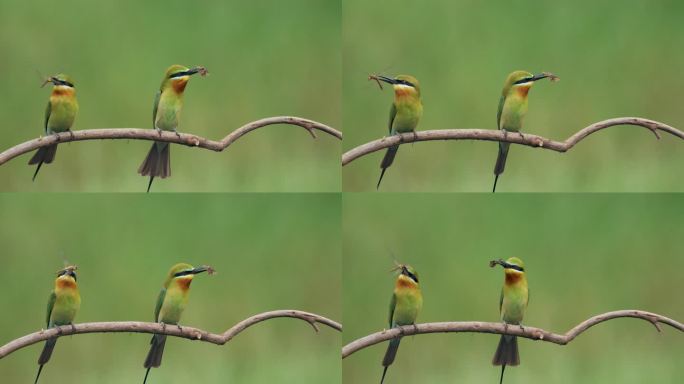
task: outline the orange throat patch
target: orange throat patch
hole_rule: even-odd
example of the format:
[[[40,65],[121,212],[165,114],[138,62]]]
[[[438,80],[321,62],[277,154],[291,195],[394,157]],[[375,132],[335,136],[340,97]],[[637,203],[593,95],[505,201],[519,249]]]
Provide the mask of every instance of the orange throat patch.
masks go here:
[[[516,86],[516,91],[518,94],[519,95],[523,97],[527,97],[528,94],[531,87],[531,85],[526,85],[528,86]]]
[[[400,275],[397,279],[396,284],[396,288],[399,289],[415,288],[416,287],[416,283],[412,280],[404,275]]]
[[[71,97],[75,94],[75,90],[73,88],[61,87],[54,87],[52,90],[51,97]]]
[[[515,271],[506,271],[505,274],[505,284],[508,285],[512,285],[517,283],[523,278],[523,274],[519,272]]]
[[[175,79],[173,80],[172,81],[172,87],[176,93],[181,94],[179,93],[183,93],[188,81],[187,79]]]
[[[186,291],[188,290],[191,284],[193,278],[191,277],[183,277],[181,278],[177,278],[176,281],[177,284],[181,290]]]
[[[76,283],[73,279],[69,279],[61,278],[63,279],[58,279],[56,285],[58,289],[73,289],[77,287]]]

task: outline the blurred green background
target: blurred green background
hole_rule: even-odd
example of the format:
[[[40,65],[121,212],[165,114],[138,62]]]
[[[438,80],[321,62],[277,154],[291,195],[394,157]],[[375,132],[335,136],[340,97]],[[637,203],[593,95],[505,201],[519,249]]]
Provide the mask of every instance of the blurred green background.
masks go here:
[[[290,308],[314,312],[338,321],[341,317],[340,197],[332,194],[300,195],[139,195],[64,195],[60,194],[0,195],[0,208],[3,213],[0,229],[5,275],[0,286],[4,292],[0,297],[0,344],[44,327],[45,309],[57,270],[61,268],[65,259],[78,265],[82,306],[76,322],[140,320],[152,322],[156,299],[169,267],[180,261],[214,266],[219,274],[199,276],[193,283],[188,306],[181,323],[214,332],[222,332],[247,317],[265,311]],[[168,340],[162,366],[150,373],[149,383],[275,383],[340,383],[339,351],[341,334],[323,325],[317,334],[307,323],[294,319],[274,319],[249,328],[223,347],[173,338]],[[51,360],[42,371],[41,383],[105,383],[140,382],[145,374],[142,365],[148,350],[150,334],[81,334],[60,339]],[[32,382],[37,371],[36,361],[43,343],[18,350],[0,361],[0,375],[3,383]]]
[[[345,194],[343,198],[343,305],[344,343],[386,328],[388,307],[394,284],[392,254],[400,262],[412,264],[420,274],[424,306],[418,322],[453,321],[499,321],[498,304],[504,274],[501,268],[489,269],[488,260],[518,256],[525,261],[530,289],[530,302],[524,324],[562,333],[593,315],[619,309],[642,309],[684,321],[684,307],[682,301],[684,260],[679,239],[684,236],[680,213],[684,207],[684,200],[678,195],[525,195],[511,194],[494,198],[484,195]],[[506,370],[505,383],[681,383],[681,369],[684,334],[666,326],[658,334],[651,324],[637,319],[615,319],[592,328],[566,346],[527,340],[520,340],[521,366]],[[500,368],[491,366],[499,335],[462,333],[424,335],[404,338],[395,362],[388,371],[386,383],[498,383]],[[344,383],[378,382],[382,372],[381,362],[387,342],[360,351],[343,360]]]
[[[0,70],[3,74],[3,91],[1,106],[0,150],[39,136],[44,131],[44,113],[50,90],[40,88],[39,72],[45,75],[63,72],[74,76],[81,109],[73,130],[132,127],[151,128],[152,103],[166,69],[170,64],[205,65],[211,76],[192,79],[186,91],[185,106],[178,130],[218,140],[243,124],[268,116],[293,115],[312,119],[341,129],[341,102],[340,2],[314,0],[230,2],[215,0],[193,2],[172,0],[160,2],[127,0],[103,3],[83,0],[39,1],[3,0],[0,4]],[[293,126],[269,126],[251,133],[221,153],[174,145],[172,151],[172,178],[154,183],[153,191],[339,191],[341,183],[339,161],[340,141],[322,132],[314,141],[304,129]],[[35,183],[31,183],[32,168],[26,165],[31,155],[24,155],[0,167],[0,182],[4,191],[145,191],[147,181],[136,173],[150,146],[148,141],[108,141],[61,144],[55,163],[44,168]]]
[[[372,73],[416,75],[421,84],[424,112],[418,130],[465,128],[496,129],[496,113],[503,83],[509,72],[520,68],[535,72],[550,71],[560,76],[560,83],[539,82],[530,93],[529,110],[523,131],[562,141],[580,129],[597,121],[620,116],[638,116],[654,119],[684,129],[684,117],[681,112],[684,77],[679,75],[684,67],[684,25],[681,18],[684,8],[682,1],[513,1],[435,0],[428,5],[415,1],[370,2],[359,0],[343,0],[343,124],[345,128],[344,150],[387,135],[388,112],[393,95],[386,86],[384,92],[366,78]],[[684,161],[684,142],[665,133],[659,142],[647,130],[637,127],[613,127],[588,138],[566,154],[517,146],[512,147],[505,173],[499,181],[497,191],[684,191],[679,165]],[[491,191],[497,144],[490,142],[461,141],[420,143],[402,146],[395,163],[385,176],[381,191]],[[377,152],[350,163],[343,170],[343,188],[347,191],[374,191],[380,171],[379,166],[383,153]]]

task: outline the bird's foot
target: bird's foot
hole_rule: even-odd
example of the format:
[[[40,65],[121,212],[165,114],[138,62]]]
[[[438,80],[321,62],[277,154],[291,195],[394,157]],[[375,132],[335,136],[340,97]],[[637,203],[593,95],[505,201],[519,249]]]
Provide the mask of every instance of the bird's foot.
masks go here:
[[[180,140],[181,136],[179,132],[178,133],[176,129],[173,130],[173,131]]]
[[[160,322],[160,323],[162,327],[162,331],[165,332],[166,328],[166,324],[164,322]]]
[[[73,323],[69,323],[69,324],[71,328],[72,333],[76,333],[76,328],[74,324]]]
[[[58,142],[60,141],[60,137],[58,132],[55,132],[51,135],[56,138],[54,139]]]
[[[504,333],[507,333],[508,331],[508,324],[504,322]]]
[[[74,140],[74,136],[75,138],[73,131],[70,129],[66,130],[68,131],[70,135],[70,139],[73,140]]]
[[[180,326],[182,325],[176,324],[177,327],[181,333],[183,332],[183,328]]]
[[[523,325],[521,324],[519,324],[519,326],[522,332],[525,332],[525,329]]]
[[[162,136],[162,129],[161,129],[157,127],[153,128],[155,129],[160,137]]]

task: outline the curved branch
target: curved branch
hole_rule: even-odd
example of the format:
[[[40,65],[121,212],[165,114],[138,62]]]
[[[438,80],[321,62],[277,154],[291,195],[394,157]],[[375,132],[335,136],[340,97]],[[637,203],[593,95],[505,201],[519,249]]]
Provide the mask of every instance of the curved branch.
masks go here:
[[[42,147],[48,146],[57,143],[76,141],[104,139],[135,139],[161,141],[208,149],[218,152],[222,151],[244,135],[256,129],[275,124],[282,124],[295,125],[306,129],[316,139],[315,130],[327,133],[341,140],[343,134],[336,129],[315,121],[291,116],[276,116],[262,119],[248,123],[230,133],[218,142],[190,134],[165,131],[157,131],[153,129],[129,128],[117,128],[82,130],[72,131],[41,137],[19,144],[0,153],[0,165],[16,157]]]
[[[342,330],[341,324],[316,314],[295,310],[276,310],[255,315],[240,322],[223,333],[219,334],[212,333],[196,328],[184,326],[164,325],[160,323],[140,322],[106,322],[84,323],[57,327],[32,333],[11,341],[0,347],[0,359],[20,349],[54,337],[88,333],[132,332],[137,333],[164,334],[194,340],[199,340],[219,345],[223,345],[247,328],[260,322],[274,318],[285,317],[301,319],[311,324],[315,331],[318,332],[318,323],[328,326],[338,331]]]
[[[595,123],[582,129],[563,142],[555,141],[540,136],[524,133],[516,133],[490,129],[455,129],[420,131],[387,137],[358,146],[344,153],[342,157],[342,166],[346,165],[356,159],[363,156],[395,145],[420,141],[445,140],[478,140],[506,142],[534,147],[539,147],[560,152],[566,152],[587,136],[598,131],[612,126],[623,125],[629,125],[640,126],[650,130],[655,134],[656,138],[660,140],[659,130],[666,132],[684,140],[684,132],[658,121],[635,117],[622,117],[605,120]]]
[[[479,322],[446,322],[417,324],[413,326],[405,326],[379,332],[366,336],[351,342],[342,348],[342,358],[346,358],[353,353],[370,346],[401,336],[430,333],[465,332],[504,334],[514,335],[534,340],[540,340],[562,345],[567,344],[589,328],[602,322],[617,318],[626,317],[643,319],[653,324],[660,333],[660,323],[666,324],[684,333],[684,324],[658,314],[637,310],[621,310],[602,314],[589,318],[562,335],[549,332],[542,329],[528,326],[505,325],[501,323]]]

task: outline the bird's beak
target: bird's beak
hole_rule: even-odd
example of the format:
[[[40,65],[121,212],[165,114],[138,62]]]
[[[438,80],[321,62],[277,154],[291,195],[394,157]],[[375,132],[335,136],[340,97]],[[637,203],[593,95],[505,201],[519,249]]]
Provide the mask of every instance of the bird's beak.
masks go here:
[[[543,72],[543,73],[532,76],[529,80],[534,82],[542,79],[550,77],[551,74],[549,73]]]
[[[389,84],[396,84],[398,83],[395,79],[380,75],[375,77],[379,80]]]
[[[41,87],[42,89],[46,84],[51,83],[54,85],[58,85],[58,79],[55,77],[51,76],[51,77],[46,78],[42,84]]]
[[[510,267],[510,264],[507,263],[501,259],[497,259],[499,260],[493,260],[489,262],[489,266],[491,267],[495,267],[497,264],[503,266],[501,267],[506,268]]]
[[[202,76],[204,76],[209,73],[208,72],[206,68],[201,66],[196,66],[186,71],[186,75],[190,75],[190,76],[198,73]]]
[[[211,274],[215,273],[214,269],[210,266],[203,265],[195,268],[192,270],[192,274],[194,275],[206,272],[211,275]]]

